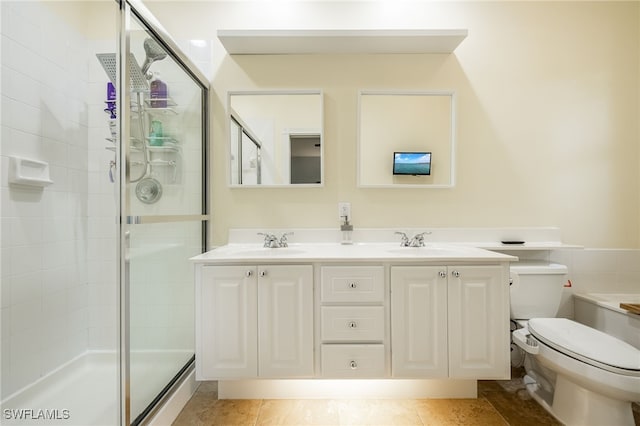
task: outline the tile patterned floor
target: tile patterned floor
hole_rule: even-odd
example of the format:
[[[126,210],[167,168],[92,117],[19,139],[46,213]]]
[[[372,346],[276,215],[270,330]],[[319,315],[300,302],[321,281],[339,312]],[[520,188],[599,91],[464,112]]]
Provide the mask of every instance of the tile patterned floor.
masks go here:
[[[495,425],[526,426],[561,425],[530,397],[522,384],[520,370],[514,370],[511,381],[479,381],[477,399],[357,400],[218,400],[216,382],[204,382],[174,422],[174,426],[211,425],[464,425],[491,426]],[[640,426],[640,408],[634,405],[636,425]]]

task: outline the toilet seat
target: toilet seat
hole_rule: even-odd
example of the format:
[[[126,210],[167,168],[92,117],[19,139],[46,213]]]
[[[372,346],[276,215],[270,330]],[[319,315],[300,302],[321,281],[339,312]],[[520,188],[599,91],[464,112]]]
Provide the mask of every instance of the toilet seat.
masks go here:
[[[533,318],[528,321],[528,331],[540,342],[566,355],[596,367],[618,374],[627,376],[640,377],[640,351],[629,344],[600,331],[576,322],[563,318]]]

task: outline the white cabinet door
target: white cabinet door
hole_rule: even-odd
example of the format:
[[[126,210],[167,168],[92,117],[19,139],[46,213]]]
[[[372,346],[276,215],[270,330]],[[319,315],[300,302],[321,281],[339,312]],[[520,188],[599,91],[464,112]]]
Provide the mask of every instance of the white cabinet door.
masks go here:
[[[391,330],[392,352],[392,377],[429,378],[448,377],[447,324],[447,284],[446,267],[431,267],[393,266],[391,270]]]
[[[509,301],[508,268],[499,266],[449,266],[448,299],[449,345],[449,377],[454,378],[485,379],[504,379],[510,377],[509,338]]]
[[[199,277],[196,281],[196,343],[196,372],[197,380],[208,380],[222,378],[234,378],[257,377],[257,279],[255,267],[241,266],[202,266]]]
[[[269,378],[313,377],[313,271],[311,265],[274,265],[258,267],[258,302],[259,376]]]

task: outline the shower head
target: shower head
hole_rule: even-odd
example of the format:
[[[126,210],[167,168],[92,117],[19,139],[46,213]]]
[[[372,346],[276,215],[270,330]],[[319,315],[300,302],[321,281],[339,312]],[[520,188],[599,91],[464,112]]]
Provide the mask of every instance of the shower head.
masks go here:
[[[136,60],[134,55],[130,53],[129,60],[130,88],[133,92],[145,92],[149,90],[148,83]],[[96,55],[112,84],[116,87],[117,62],[115,53],[98,53]]]
[[[167,54],[161,45],[151,38],[147,38],[144,42],[144,48],[146,55],[145,60],[141,68],[143,74],[146,74],[149,68],[153,62],[164,59],[167,55]]]

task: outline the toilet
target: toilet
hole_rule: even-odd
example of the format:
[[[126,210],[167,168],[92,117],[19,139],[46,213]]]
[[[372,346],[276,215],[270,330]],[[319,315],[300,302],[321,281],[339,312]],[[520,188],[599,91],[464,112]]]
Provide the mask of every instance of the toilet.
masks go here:
[[[559,307],[567,266],[545,262],[519,262],[511,266],[511,317],[517,328],[512,334],[513,342],[525,352],[524,364],[526,372],[524,382],[530,395],[557,419],[567,425],[635,425],[631,402],[640,400],[640,349],[600,331],[565,318],[555,318]]]

